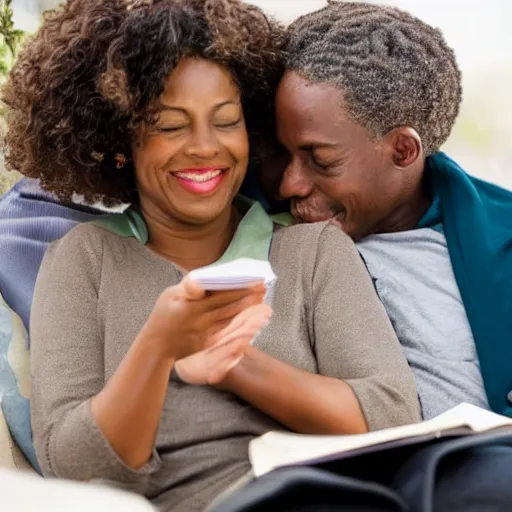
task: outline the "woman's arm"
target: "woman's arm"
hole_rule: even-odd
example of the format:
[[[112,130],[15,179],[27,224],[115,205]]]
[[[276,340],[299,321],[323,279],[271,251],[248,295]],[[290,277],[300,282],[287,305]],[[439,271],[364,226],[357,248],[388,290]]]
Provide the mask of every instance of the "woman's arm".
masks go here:
[[[239,396],[292,430],[297,432],[311,434],[352,434],[368,432],[368,428],[365,418],[355,394],[347,383],[339,379],[313,374],[296,368],[264,353],[250,346],[242,360],[228,375],[222,387]]]
[[[204,296],[204,292],[187,281],[164,291],[157,301],[149,318],[111,378],[105,383],[104,362],[104,344],[98,321],[98,292],[100,285],[102,240],[92,227],[80,227],[48,250],[38,278],[32,313],[32,395],[31,402],[34,442],[43,473],[78,480],[101,478],[137,484],[139,493],[148,475],[158,468],[160,461],[154,447],[156,435],[174,361],[204,347],[209,332],[214,332],[245,308],[263,300],[264,288]]]
[[[106,479],[131,483],[136,492],[143,492],[148,476],[159,467],[160,462],[156,453],[145,464],[135,463],[119,451],[102,429],[95,417],[102,408],[101,401],[96,403],[94,415],[90,400],[99,395],[105,386],[104,357],[104,346],[98,318],[98,298],[100,283],[102,252],[102,241],[95,228],[88,226],[80,226],[48,249],[38,276],[31,315],[31,357],[32,375],[31,412],[34,442],[38,459],[44,474],[77,480]],[[134,344],[124,364],[131,382],[111,405],[119,415],[121,407],[133,407],[138,398],[136,394],[154,392],[145,411],[158,409],[168,383],[164,377],[170,370],[170,365],[159,361],[139,341]],[[153,436],[150,413],[146,427],[146,436]],[[144,385],[144,373],[154,373],[155,377]],[[135,372],[133,360],[136,355],[141,357]],[[131,445],[139,446],[135,429]]]
[[[414,380],[387,315],[377,296],[365,267],[352,241],[334,226],[327,225],[320,236],[312,288],[312,319],[315,340],[311,340],[317,359],[319,375],[310,374],[275,359],[253,348],[247,351],[246,356],[227,376],[222,385],[294,431],[313,434],[341,434],[356,433],[420,421],[419,405]]]
[[[205,298],[205,292],[185,279],[182,283],[165,290],[159,298],[147,322],[112,377],[105,386],[91,401],[92,416],[113,448],[128,466],[137,469],[143,466],[151,457],[172,368],[182,357],[203,349],[209,332],[214,332],[244,309],[263,301],[265,287],[261,285],[250,289],[216,293]],[[230,343],[231,358],[236,359],[242,358],[246,344]],[[257,324],[253,328],[258,332],[265,315],[258,315]],[[268,309],[261,305],[253,308]],[[242,326],[244,332],[248,327]]]

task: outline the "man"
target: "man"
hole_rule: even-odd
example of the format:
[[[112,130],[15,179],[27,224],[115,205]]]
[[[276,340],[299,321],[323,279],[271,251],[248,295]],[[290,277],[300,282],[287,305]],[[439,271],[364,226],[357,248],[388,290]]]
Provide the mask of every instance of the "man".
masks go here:
[[[287,69],[277,92],[277,132],[288,158],[279,189],[281,197],[291,200],[291,211],[298,221],[309,222],[331,219],[356,241],[416,376],[424,417],[429,419],[461,402],[468,402],[512,417],[512,345],[509,338],[512,331],[512,294],[507,284],[512,276],[512,193],[467,176],[453,161],[438,151],[449,135],[458,113],[461,99],[461,79],[453,51],[447,45],[440,31],[395,8],[352,2],[331,3],[327,8],[298,19],[291,27]],[[276,177],[275,168],[264,175],[264,181],[272,184]]]

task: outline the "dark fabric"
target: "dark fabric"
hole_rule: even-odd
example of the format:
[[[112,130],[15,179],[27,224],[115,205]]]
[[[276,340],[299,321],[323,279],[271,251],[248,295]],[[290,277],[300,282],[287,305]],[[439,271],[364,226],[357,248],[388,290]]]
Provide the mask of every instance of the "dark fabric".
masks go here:
[[[509,512],[512,508],[512,433],[510,430],[460,438],[453,438],[420,444],[381,450],[313,467],[296,467],[277,470],[255,480],[214,508],[213,512],[252,512],[268,510],[293,511],[371,511],[422,512]]]
[[[390,512],[407,510],[407,506],[396,493],[384,486],[373,482],[367,482],[341,475],[322,469],[310,467],[299,467],[274,471],[256,480],[245,488],[235,494],[216,508],[214,512],[242,512],[271,510],[288,511],[367,511]]]

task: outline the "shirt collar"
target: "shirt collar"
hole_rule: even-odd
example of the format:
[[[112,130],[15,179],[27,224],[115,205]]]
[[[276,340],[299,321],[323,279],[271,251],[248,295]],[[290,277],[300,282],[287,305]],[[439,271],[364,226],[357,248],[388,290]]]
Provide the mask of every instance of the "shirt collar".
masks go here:
[[[251,200],[239,194],[235,200],[235,205],[243,215],[231,242],[222,256],[214,265],[231,261],[240,258],[250,258],[260,260],[268,260],[274,227],[274,223],[285,226],[291,224],[292,220],[289,214],[270,216],[259,202]],[[149,235],[147,227],[143,217],[140,212],[135,209],[129,208],[124,213],[104,217],[95,221],[97,225],[119,236],[136,238],[141,243],[145,245],[148,243]]]

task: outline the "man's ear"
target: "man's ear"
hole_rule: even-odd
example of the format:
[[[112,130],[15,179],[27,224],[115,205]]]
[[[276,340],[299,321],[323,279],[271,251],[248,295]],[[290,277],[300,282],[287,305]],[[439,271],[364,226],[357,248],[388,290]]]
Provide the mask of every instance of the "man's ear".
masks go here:
[[[392,158],[394,166],[398,169],[402,169],[407,168],[419,161],[423,161],[424,155],[421,139],[417,131],[410,127],[399,127],[392,130],[385,135],[385,138],[392,152]]]

